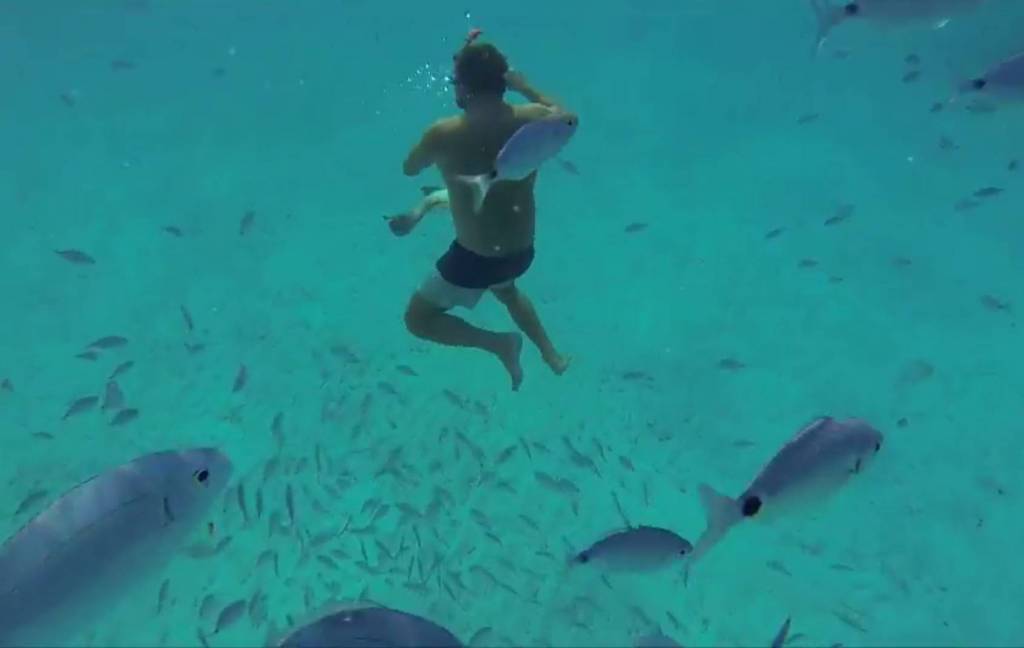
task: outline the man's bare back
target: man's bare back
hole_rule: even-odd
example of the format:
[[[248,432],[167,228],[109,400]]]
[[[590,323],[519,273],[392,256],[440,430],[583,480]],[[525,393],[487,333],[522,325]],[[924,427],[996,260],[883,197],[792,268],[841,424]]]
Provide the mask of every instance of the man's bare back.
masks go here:
[[[533,244],[536,218],[534,191],[536,171],[522,181],[505,181],[494,184],[479,214],[473,211],[471,186],[456,177],[460,175],[474,175],[490,171],[501,149],[511,136],[524,124],[554,114],[555,110],[540,104],[510,105],[503,102],[485,114],[459,115],[440,121],[436,126],[438,134],[436,163],[447,186],[457,239],[464,247],[483,256],[504,256],[528,249]]]

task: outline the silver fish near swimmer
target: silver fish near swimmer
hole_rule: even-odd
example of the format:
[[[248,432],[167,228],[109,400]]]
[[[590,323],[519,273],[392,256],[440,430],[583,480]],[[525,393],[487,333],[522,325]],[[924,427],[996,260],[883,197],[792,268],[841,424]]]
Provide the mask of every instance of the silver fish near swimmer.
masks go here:
[[[102,620],[103,613],[170,561],[184,539],[197,528],[228,482],[232,469],[229,459],[214,448],[194,449],[151,453],[99,474],[64,493],[0,546],[0,646],[23,646],[64,645],[81,639],[80,634]]]
[[[831,32],[836,26],[849,21],[860,20],[877,25],[900,27],[926,26],[935,29],[942,28],[954,17],[976,9],[984,4],[985,0],[849,0],[836,2],[828,0],[809,0],[818,23],[816,47],[819,51]]]
[[[474,212],[479,211],[492,185],[498,182],[523,180],[533,173],[546,161],[556,156],[575,134],[579,121],[577,116],[573,114],[554,112],[551,116],[529,122],[520,127],[503,146],[496,157],[492,171],[476,175],[459,175],[457,179],[469,184],[473,192]]]
[[[321,648],[327,646],[389,646],[411,648],[460,648],[464,645],[458,638],[445,628],[423,617],[382,606],[370,606],[338,611],[321,617],[292,631],[282,640],[272,644],[284,648]]]
[[[707,527],[699,539],[690,558],[690,564],[695,563],[723,538],[731,528],[745,519],[769,520],[828,498],[853,476],[860,473],[881,448],[884,436],[865,421],[857,419],[839,420],[822,416],[801,430],[779,450],[742,494],[735,499],[722,494],[706,484],[700,484],[699,491],[707,518]]]
[[[599,540],[586,549],[575,555],[571,560],[571,564],[599,564],[612,570],[621,571],[651,571],[670,565],[673,561],[680,560],[691,552],[693,548],[690,542],[670,530],[648,526],[639,526],[617,531]]]

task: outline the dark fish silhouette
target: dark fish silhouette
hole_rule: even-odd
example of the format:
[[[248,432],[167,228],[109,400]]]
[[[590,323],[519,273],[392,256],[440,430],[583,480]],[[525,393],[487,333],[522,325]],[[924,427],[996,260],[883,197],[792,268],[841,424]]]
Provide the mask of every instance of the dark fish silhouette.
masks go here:
[[[88,254],[79,250],[73,249],[67,249],[63,250],[55,250],[56,254],[66,260],[74,264],[83,265],[90,265],[95,264],[95,259]]]
[[[99,401],[99,397],[95,396],[86,396],[77,399],[70,404],[62,418],[63,421],[73,416],[83,413],[92,409],[96,406]]]
[[[423,617],[381,606],[370,606],[334,612],[321,617],[317,620],[293,630],[281,640],[272,644],[284,648],[321,648],[329,646],[361,647],[382,646],[409,648],[462,648],[462,642],[447,629]]]

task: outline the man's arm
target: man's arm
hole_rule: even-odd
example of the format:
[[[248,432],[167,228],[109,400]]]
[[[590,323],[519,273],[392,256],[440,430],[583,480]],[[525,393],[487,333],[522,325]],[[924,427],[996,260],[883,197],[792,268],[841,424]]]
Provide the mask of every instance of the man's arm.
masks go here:
[[[437,150],[440,130],[440,122],[437,122],[425,131],[418,143],[411,149],[403,164],[403,173],[407,176],[416,176],[434,163]]]
[[[556,110],[563,111],[554,99],[542,93],[531,85],[522,73],[516,70],[509,70],[505,76],[507,87],[521,95],[530,102],[539,104]]]

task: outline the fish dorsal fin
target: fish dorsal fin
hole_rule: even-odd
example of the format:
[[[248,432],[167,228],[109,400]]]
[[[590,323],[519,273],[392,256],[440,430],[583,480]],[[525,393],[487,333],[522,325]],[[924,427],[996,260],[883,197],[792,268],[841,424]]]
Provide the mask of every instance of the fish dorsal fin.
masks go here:
[[[794,439],[810,434],[830,423],[834,418],[830,416],[824,415],[816,418],[802,428],[794,435]]]

